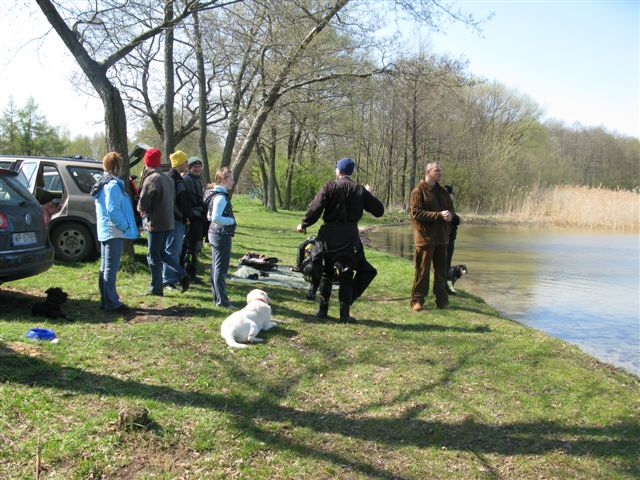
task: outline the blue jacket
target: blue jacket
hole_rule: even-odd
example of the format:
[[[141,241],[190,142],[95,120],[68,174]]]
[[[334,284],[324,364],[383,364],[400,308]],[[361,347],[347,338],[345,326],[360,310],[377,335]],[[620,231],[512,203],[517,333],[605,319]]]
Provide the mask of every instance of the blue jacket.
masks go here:
[[[125,189],[123,179],[107,174],[105,174],[94,186],[91,191],[91,195],[94,196],[96,212],[98,241],[104,241],[116,238],[134,239],[139,237],[138,229],[136,223],[131,200]]]

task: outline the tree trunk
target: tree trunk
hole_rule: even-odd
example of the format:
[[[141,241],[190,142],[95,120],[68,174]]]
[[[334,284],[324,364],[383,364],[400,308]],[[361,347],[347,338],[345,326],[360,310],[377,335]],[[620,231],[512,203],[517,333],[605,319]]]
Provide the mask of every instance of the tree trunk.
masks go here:
[[[411,141],[412,149],[411,168],[409,182],[409,191],[411,192],[415,186],[416,182],[416,176],[418,160],[417,141],[417,101],[417,81],[416,81],[413,89],[412,96],[411,125]]]
[[[266,155],[265,150],[263,146],[260,141],[258,141],[256,147],[257,158],[260,171],[260,175],[262,184],[262,203],[266,208],[268,204],[268,184],[269,186],[268,176],[265,165],[265,159]]]
[[[169,155],[175,151],[174,106],[175,89],[174,84],[174,63],[173,54],[174,32],[173,27],[166,28],[164,51],[165,96],[164,107],[164,134],[163,163],[169,164]],[[165,13],[164,22],[170,22],[173,17],[173,6],[174,0],[165,0]]]
[[[285,184],[283,208],[287,210],[291,208],[292,180],[295,164],[297,160],[299,152],[299,145],[302,132],[302,126],[296,130],[296,124],[293,115],[291,115],[290,129],[289,133],[287,157],[287,164],[285,180]]]
[[[211,177],[206,143],[208,131],[207,126],[207,100],[205,68],[204,63],[204,58],[202,50],[200,25],[198,12],[193,12],[194,23],[195,51],[197,67],[197,77],[199,93],[198,92],[199,104],[199,152],[203,165],[203,170],[202,175],[205,185],[211,182]]]
[[[271,127],[270,136],[269,157],[268,155],[269,168],[268,189],[269,187],[268,202],[268,208],[273,211],[277,211],[275,198],[276,186],[276,154],[277,132],[277,128],[274,123]]]

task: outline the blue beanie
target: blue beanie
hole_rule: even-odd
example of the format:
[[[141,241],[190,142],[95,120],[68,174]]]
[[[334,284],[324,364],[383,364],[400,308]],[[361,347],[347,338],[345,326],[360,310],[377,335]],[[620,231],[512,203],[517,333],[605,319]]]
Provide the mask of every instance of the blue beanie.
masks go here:
[[[340,172],[346,175],[351,175],[353,172],[355,168],[355,163],[353,159],[349,158],[342,158],[337,162],[336,167],[339,171]]]

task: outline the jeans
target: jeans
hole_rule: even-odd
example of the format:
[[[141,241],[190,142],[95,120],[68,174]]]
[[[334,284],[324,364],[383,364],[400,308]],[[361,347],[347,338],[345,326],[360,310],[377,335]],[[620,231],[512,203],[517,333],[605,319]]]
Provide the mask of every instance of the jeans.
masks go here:
[[[106,310],[113,310],[119,308],[122,304],[116,289],[116,278],[120,265],[120,261],[123,251],[124,240],[121,238],[114,238],[105,241],[101,241],[101,260],[99,280],[99,287],[101,298],[100,303],[100,307]]]
[[[181,267],[178,261],[172,257],[166,248],[167,238],[172,231],[153,232],[147,231],[148,249],[147,259],[151,275],[151,289],[152,293],[157,294],[163,293],[163,263],[167,264],[175,270],[178,274],[179,278],[183,278],[186,274],[185,270]]]
[[[181,221],[176,220],[175,226],[174,230],[170,231],[167,237],[165,249],[175,260],[179,265],[180,261],[180,257],[184,240],[185,228],[185,224]],[[173,267],[166,263],[163,263],[163,268],[162,272],[163,282],[164,285],[178,283],[180,279],[179,273]]]
[[[211,242],[212,248],[211,283],[214,302],[220,306],[229,306],[230,302],[226,290],[226,277],[228,272],[231,254],[232,240],[232,235],[210,234],[209,238]]]

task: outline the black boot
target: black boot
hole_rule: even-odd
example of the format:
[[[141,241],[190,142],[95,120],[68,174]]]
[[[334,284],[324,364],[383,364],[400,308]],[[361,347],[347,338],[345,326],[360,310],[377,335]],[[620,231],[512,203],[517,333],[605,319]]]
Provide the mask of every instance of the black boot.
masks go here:
[[[340,305],[340,321],[342,322],[349,323],[353,323],[357,322],[355,318],[350,316],[350,304],[345,302],[341,302]]]
[[[322,300],[319,304],[319,308],[316,314],[316,317],[319,318],[324,319],[328,318],[328,302],[323,302]]]

